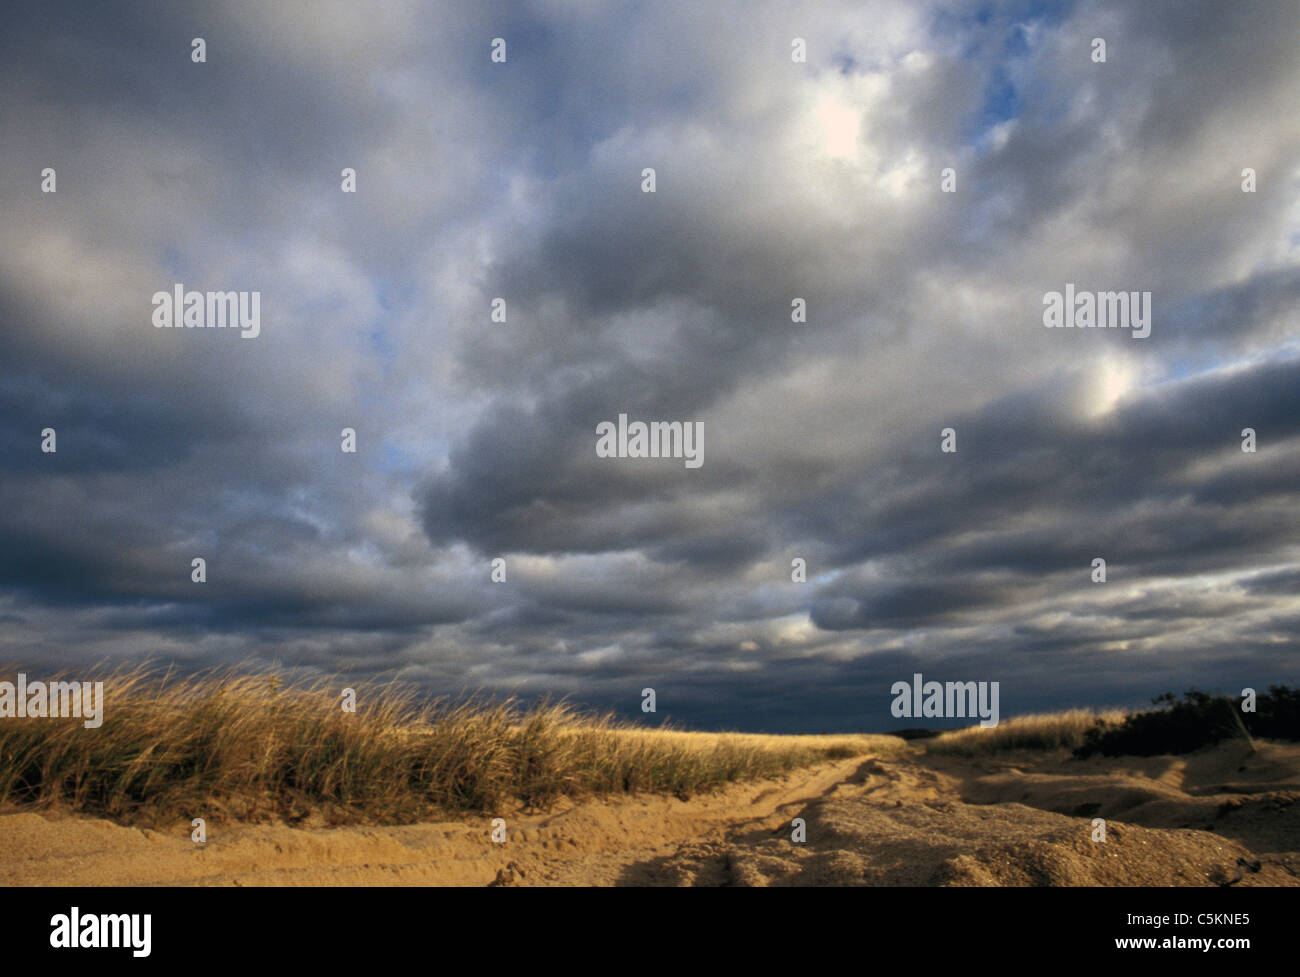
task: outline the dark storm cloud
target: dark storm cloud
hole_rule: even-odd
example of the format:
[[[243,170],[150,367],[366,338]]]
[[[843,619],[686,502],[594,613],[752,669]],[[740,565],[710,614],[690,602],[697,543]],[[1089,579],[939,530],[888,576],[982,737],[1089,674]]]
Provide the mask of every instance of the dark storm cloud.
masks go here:
[[[1003,714],[1075,704],[1130,704],[1193,682],[1230,688],[1294,677],[1296,531],[1300,528],[1299,129],[1300,9],[1276,3],[856,4],[728,3],[664,11],[601,3],[390,4],[13,4],[0,45],[4,225],[0,270],[0,657],[33,662],[160,659],[191,667],[234,660],[353,675],[395,674],[433,689],[564,695],[638,716],[640,688],[655,686],[664,715],[704,726],[807,730],[889,726],[889,684],[913,675],[1002,681]],[[194,289],[260,289],[265,310],[259,339],[151,328],[150,295],[179,281]],[[1043,329],[1041,296],[1070,282],[1088,288],[1151,290],[1152,336]],[[704,465],[596,457],[596,425],[618,416],[704,424]],[[38,192],[43,167],[58,169],[58,194]],[[358,193],[338,192],[342,167],[357,169]],[[808,64],[790,61],[791,38],[808,40]],[[357,454],[339,452],[342,428],[357,430]],[[1106,64],[1089,60],[1092,37],[1108,40]],[[39,451],[43,428],[58,430],[58,453]],[[505,65],[487,58],[496,36],[510,45]],[[957,453],[938,451],[943,428],[957,429]],[[939,192],[942,168],[956,169],[958,192]],[[195,556],[208,560],[208,583],[189,580]],[[191,63],[190,38],[202,36],[209,61]],[[1240,192],[1242,168],[1258,171],[1257,193]],[[656,194],[640,192],[643,167],[656,168]],[[1109,561],[1106,585],[1089,579],[1097,556]],[[806,299],[808,322],[791,322],[793,298]],[[1244,427],[1257,431],[1258,451],[1241,452]],[[495,297],[508,301],[506,322],[488,316]]]

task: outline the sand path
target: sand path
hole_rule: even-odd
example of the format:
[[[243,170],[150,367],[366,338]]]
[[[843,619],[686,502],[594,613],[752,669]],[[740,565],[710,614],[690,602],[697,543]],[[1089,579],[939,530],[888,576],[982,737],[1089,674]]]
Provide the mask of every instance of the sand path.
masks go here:
[[[508,842],[490,842],[490,818],[389,827],[305,828],[280,825],[210,824],[206,846],[190,842],[188,821],[166,831],[123,827],[101,820],[30,813],[0,815],[0,884],[11,885],[575,885],[955,884],[960,885],[1300,885],[1300,745],[1262,744],[1253,756],[1232,744],[1197,757],[1076,761],[1060,755],[1010,754],[974,759],[926,756],[920,747],[893,759],[852,758],[691,798],[647,796],[563,803],[546,812],[506,811]],[[791,841],[793,817],[806,820],[806,842]],[[1106,842],[1093,841],[1096,817],[1106,819]]]
[[[863,761],[855,758],[801,770],[780,779],[731,786],[717,793],[690,798],[647,796],[560,804],[546,813],[506,812],[507,842],[498,845],[490,840],[490,818],[403,826],[308,829],[281,825],[209,824],[206,845],[192,843],[188,821],[169,831],[124,827],[103,820],[30,813],[0,815],[0,885],[373,885],[486,884],[498,881],[613,883],[630,863],[671,854],[683,840],[720,836],[729,825],[765,818],[784,806],[806,804],[852,774]]]

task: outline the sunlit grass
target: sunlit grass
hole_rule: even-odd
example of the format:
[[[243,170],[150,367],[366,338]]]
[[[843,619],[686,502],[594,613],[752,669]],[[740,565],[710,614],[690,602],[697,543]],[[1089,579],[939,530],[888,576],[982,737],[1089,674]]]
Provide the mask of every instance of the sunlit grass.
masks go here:
[[[1127,713],[1121,710],[1106,710],[1073,709],[1054,713],[1028,715],[1000,722],[996,727],[984,728],[977,725],[945,733],[925,742],[928,752],[969,756],[1013,749],[1055,750],[1062,749],[1074,750],[1083,745],[1088,730],[1099,725],[1121,723]]]
[[[608,715],[586,715],[563,703],[543,702],[525,708],[515,701],[420,701],[413,692],[392,687],[358,688],[356,713],[340,709],[342,682],[287,683],[280,677],[227,671],[168,681],[139,669],[75,678],[104,680],[103,725],[87,730],[79,719],[7,718],[0,721],[0,807],[34,807],[88,813],[127,822],[149,822],[216,811],[231,817],[282,817],[293,821],[316,813],[331,822],[406,822],[443,813],[494,810],[504,803],[542,805],[564,796],[635,791],[694,793],[737,780],[767,777],[821,761],[859,755],[888,755],[904,749],[902,741],[890,736],[770,736],[638,728]]]

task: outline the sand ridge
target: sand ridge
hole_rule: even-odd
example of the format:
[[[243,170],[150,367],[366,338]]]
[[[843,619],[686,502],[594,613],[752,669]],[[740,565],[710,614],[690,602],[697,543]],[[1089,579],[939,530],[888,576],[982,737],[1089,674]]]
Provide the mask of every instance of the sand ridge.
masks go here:
[[[1255,754],[1236,741],[1193,756],[1075,760],[1067,755],[1019,752],[972,758],[927,755],[920,746],[894,758],[850,758],[690,798],[650,795],[561,802],[549,810],[499,812],[507,820],[507,843],[490,841],[490,817],[390,827],[309,828],[276,824],[210,824],[207,845],[190,842],[188,822],[166,831],[126,827],[95,819],[23,812],[0,815],[0,884],[23,885],[1300,885],[1300,745],[1259,742]],[[790,822],[796,816],[807,821],[807,842],[792,842]],[[1105,843],[1092,841],[1094,817],[1107,819]]]

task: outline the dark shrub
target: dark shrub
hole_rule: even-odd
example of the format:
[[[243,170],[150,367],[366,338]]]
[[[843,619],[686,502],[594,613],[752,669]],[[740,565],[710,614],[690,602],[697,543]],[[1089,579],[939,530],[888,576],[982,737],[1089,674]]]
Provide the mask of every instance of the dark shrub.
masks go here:
[[[1129,715],[1119,726],[1102,724],[1087,731],[1084,744],[1074,752],[1076,756],[1087,757],[1094,754],[1146,756],[1187,753],[1241,734],[1243,728],[1252,737],[1300,740],[1300,690],[1275,685],[1265,694],[1258,694],[1255,713],[1242,713],[1240,698],[1214,696],[1195,690],[1187,691],[1179,703],[1173,693],[1166,693],[1152,700],[1160,709]]]

